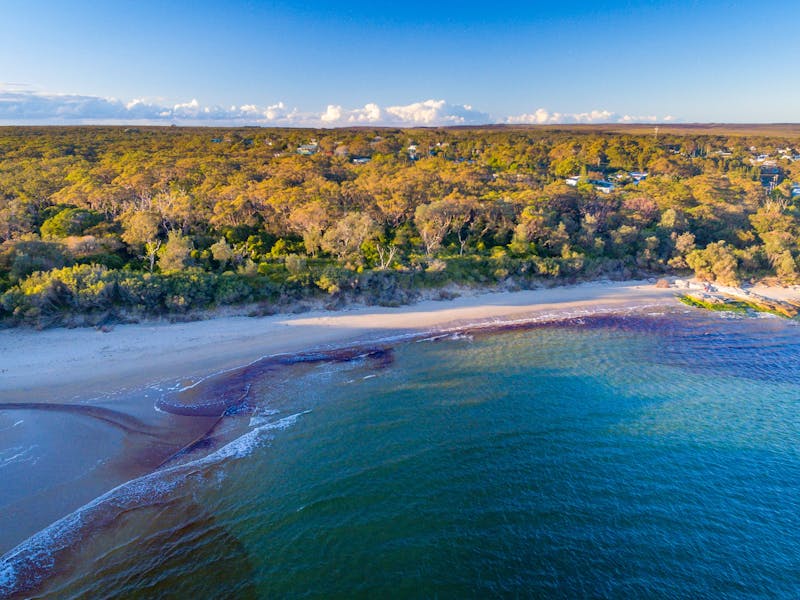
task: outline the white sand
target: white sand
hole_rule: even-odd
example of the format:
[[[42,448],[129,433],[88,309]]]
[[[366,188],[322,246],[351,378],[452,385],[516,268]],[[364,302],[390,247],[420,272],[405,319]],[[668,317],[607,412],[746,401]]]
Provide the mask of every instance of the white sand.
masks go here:
[[[69,401],[179,378],[194,379],[251,362],[263,356],[324,347],[344,346],[355,341],[373,341],[391,336],[527,318],[657,304],[675,304],[676,289],[661,289],[644,282],[595,282],[573,286],[515,292],[471,294],[448,301],[427,301],[399,308],[363,307],[334,312],[317,311],[300,315],[278,315],[266,317],[223,317],[202,321],[176,324],[160,323],[121,325],[106,333],[93,329],[11,330],[0,331],[0,401]]]

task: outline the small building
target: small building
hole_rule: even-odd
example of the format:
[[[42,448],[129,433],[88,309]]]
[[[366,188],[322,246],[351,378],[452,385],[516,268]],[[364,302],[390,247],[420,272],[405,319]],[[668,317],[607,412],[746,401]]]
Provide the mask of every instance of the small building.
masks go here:
[[[611,182],[604,180],[589,179],[589,182],[594,188],[597,191],[606,194],[608,194],[614,191],[616,186]]]
[[[644,180],[649,176],[649,172],[642,172],[637,171],[633,172],[629,172],[629,174],[633,181],[638,184],[639,182]]]
[[[596,191],[606,194],[608,194],[615,190],[616,186],[614,183],[606,180],[590,179],[585,179],[584,181],[593,186]],[[573,176],[565,179],[565,183],[570,186],[575,187],[579,184],[582,178],[579,176]]]
[[[363,165],[368,163],[372,160],[371,159],[370,157],[355,157],[352,159],[352,163],[358,165]]]
[[[315,154],[319,151],[319,145],[315,142],[310,143],[302,145],[297,148],[297,153],[301,155],[307,156]]]

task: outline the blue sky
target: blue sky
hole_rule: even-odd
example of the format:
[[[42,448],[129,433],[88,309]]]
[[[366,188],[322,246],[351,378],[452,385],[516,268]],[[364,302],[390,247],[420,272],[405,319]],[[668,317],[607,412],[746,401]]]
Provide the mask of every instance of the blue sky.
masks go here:
[[[602,122],[635,121],[800,122],[800,79],[798,75],[800,2],[676,1],[452,2],[395,2],[193,1],[108,1],[0,0],[0,123],[65,122],[151,122],[306,125],[483,123],[488,122]]]

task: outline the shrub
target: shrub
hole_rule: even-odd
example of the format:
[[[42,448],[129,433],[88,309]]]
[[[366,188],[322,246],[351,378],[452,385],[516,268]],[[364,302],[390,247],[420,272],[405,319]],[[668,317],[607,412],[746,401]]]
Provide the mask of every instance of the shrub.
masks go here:
[[[34,238],[27,238],[11,242],[4,243],[0,252],[0,266],[7,268],[11,281],[19,281],[37,271],[48,271],[52,269],[64,267],[68,262],[68,258],[61,243],[45,241]]]
[[[254,299],[256,294],[251,283],[252,279],[242,277],[232,273],[224,273],[218,277],[214,298],[215,303],[221,305],[225,305],[248,302]]]

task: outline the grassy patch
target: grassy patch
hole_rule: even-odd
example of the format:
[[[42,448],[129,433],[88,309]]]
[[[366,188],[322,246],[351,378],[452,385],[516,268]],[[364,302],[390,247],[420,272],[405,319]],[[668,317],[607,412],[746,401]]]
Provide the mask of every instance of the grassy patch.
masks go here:
[[[780,311],[753,301],[739,300],[732,300],[728,299],[723,302],[715,302],[705,301],[695,297],[686,295],[683,295],[678,298],[680,302],[686,305],[699,308],[716,311],[733,312],[742,314],[750,311],[770,314],[785,318],[793,318],[786,314]]]
[[[705,301],[691,296],[683,295],[678,298],[681,303],[690,306],[709,310],[718,311],[742,313],[746,313],[748,309],[753,307],[744,302],[713,302]]]

